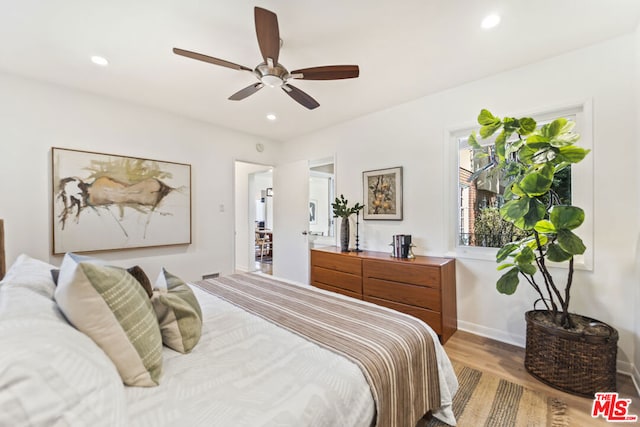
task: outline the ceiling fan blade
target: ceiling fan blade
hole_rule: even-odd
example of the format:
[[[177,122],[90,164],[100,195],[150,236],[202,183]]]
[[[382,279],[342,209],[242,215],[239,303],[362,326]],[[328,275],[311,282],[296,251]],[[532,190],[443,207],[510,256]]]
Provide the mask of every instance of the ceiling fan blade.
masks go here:
[[[189,51],[177,48],[173,48],[173,52],[178,55],[184,56],[190,58],[213,64],[234,69],[248,71],[253,72],[253,70],[247,67],[240,65],[227,61],[213,57]]]
[[[228,99],[231,100],[241,100],[253,94],[262,88],[265,85],[261,82],[259,82],[242,89],[229,97]]]
[[[340,79],[357,78],[359,75],[359,67],[356,65],[335,65],[331,66],[323,66],[301,69],[290,72],[292,78],[311,80],[329,80]]]
[[[254,13],[256,33],[260,50],[265,62],[271,67],[277,65],[278,61],[280,46],[279,28],[276,14],[268,10],[258,7],[254,7]],[[271,58],[273,64],[269,64],[269,58]]]
[[[289,96],[302,105],[307,108],[311,110],[317,108],[320,104],[316,100],[306,93],[299,89],[289,84],[286,84],[281,87]]]

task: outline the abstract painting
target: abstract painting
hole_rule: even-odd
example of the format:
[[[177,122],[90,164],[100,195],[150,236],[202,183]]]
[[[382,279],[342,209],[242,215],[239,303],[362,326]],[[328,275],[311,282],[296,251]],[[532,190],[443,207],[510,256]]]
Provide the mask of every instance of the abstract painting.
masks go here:
[[[53,253],[82,252],[187,244],[191,244],[191,165],[185,164],[52,147],[52,197]]]
[[[397,167],[393,168],[377,170],[363,172],[363,191],[365,207],[363,211],[363,218],[366,220],[402,220],[402,167]]]

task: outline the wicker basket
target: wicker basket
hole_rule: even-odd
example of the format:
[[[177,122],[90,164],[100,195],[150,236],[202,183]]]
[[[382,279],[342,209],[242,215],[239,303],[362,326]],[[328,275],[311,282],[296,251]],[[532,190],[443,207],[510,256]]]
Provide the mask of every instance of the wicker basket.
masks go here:
[[[595,392],[609,392],[616,391],[616,367],[618,332],[613,328],[606,324],[596,320],[575,314],[570,315],[575,319],[580,317],[604,332],[603,336],[580,333],[545,324],[535,319],[540,310],[526,312],[525,317],[527,326],[526,331],[525,369],[532,375],[541,381],[553,387],[566,392],[586,397],[594,398]]]

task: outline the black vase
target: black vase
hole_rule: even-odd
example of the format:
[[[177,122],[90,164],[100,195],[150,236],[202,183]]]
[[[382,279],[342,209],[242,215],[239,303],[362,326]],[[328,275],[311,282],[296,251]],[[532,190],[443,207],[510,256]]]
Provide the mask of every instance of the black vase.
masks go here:
[[[348,252],[349,250],[350,230],[349,217],[342,217],[340,230],[340,234],[341,252]]]

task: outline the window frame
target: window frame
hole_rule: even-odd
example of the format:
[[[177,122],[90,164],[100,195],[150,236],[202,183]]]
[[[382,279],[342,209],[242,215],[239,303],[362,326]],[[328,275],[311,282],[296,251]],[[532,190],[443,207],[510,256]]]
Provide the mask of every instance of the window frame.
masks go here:
[[[554,107],[542,108],[531,112],[509,115],[516,117],[533,117],[538,123],[562,116],[574,115],[576,119],[576,132],[580,133],[581,137],[577,144],[581,147],[592,150],[583,161],[572,167],[571,174],[572,191],[571,196],[573,205],[581,207],[585,212],[585,221],[576,232],[582,239],[587,249],[584,254],[575,257],[574,268],[591,271],[593,267],[594,241],[593,237],[594,233],[593,220],[594,215],[593,200],[594,158],[593,135],[593,115],[592,100],[569,103]],[[459,219],[460,215],[459,148],[459,139],[467,137],[474,130],[480,129],[478,124],[468,124],[445,129],[445,164],[447,169],[448,185],[445,191],[444,210],[445,233],[444,240],[447,246],[447,256],[471,259],[495,261],[495,256],[499,248],[460,245],[458,240],[460,227]],[[566,267],[566,263],[562,263],[555,266]],[[499,111],[498,116],[502,117]]]

